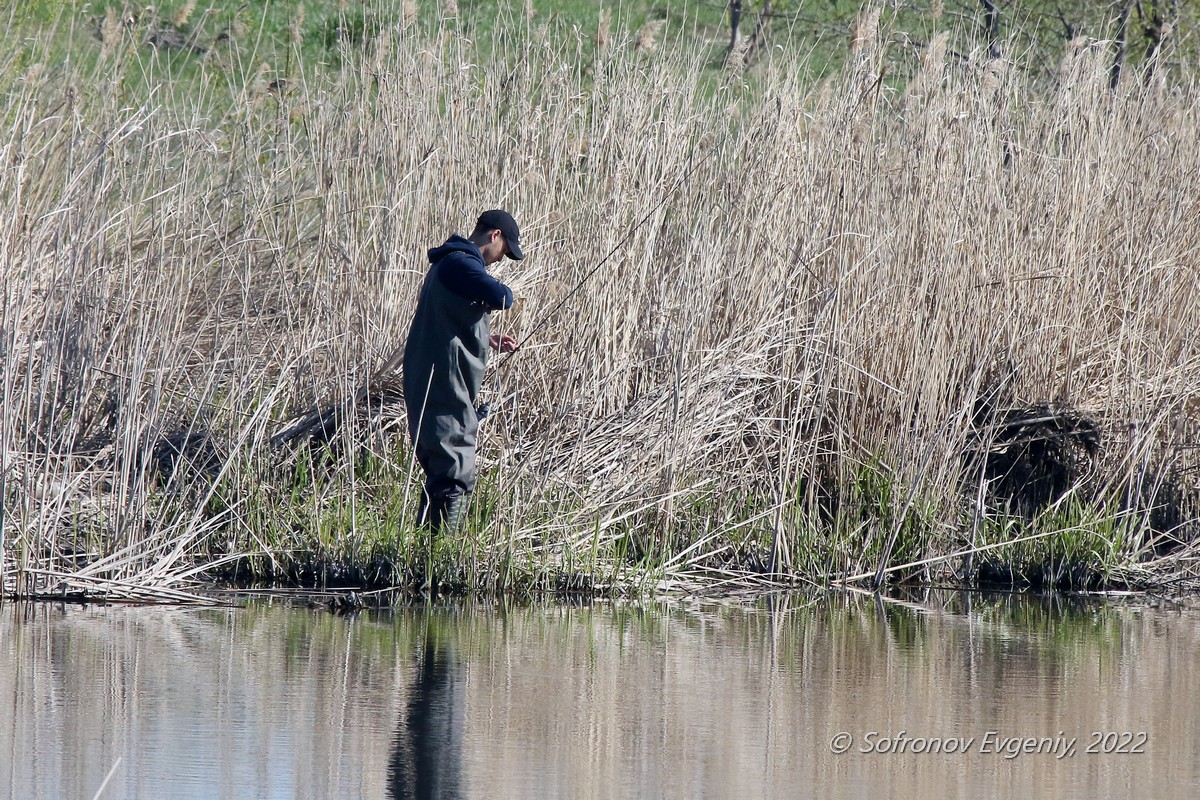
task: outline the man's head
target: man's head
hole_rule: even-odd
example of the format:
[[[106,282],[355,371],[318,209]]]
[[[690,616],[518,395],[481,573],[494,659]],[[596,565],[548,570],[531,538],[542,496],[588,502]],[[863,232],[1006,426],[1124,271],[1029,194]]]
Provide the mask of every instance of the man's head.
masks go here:
[[[478,219],[476,226],[470,237],[470,241],[479,246],[484,258],[484,262],[489,265],[497,262],[506,256],[515,260],[523,259],[524,255],[520,248],[519,229],[514,219],[508,212],[496,209],[484,212]]]

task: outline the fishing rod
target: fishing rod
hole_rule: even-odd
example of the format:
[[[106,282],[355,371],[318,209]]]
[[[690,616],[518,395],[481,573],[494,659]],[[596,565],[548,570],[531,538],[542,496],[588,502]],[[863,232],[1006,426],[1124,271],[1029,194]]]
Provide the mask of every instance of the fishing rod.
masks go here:
[[[511,356],[522,348],[544,328],[609,260],[629,242],[637,231],[643,227],[659,210],[665,207],[701,164],[705,163],[710,155],[718,149],[715,145],[703,159],[695,160],[667,193],[636,223],[623,235],[607,254],[600,259],[533,327],[517,344],[513,350],[503,353],[496,366],[496,373],[509,361]]]
[[[708,159],[707,155],[704,159],[695,160],[669,191],[635,224],[628,230],[606,255],[597,262],[533,327],[516,345],[512,350],[502,353],[492,374],[494,378],[509,362],[514,354],[519,351],[545,327],[587,283],[633,236],[642,227],[662,208],[669,202],[700,165]],[[491,414],[491,403],[481,403],[476,408],[477,416],[481,422]],[[719,149],[714,146],[709,150],[709,155]]]

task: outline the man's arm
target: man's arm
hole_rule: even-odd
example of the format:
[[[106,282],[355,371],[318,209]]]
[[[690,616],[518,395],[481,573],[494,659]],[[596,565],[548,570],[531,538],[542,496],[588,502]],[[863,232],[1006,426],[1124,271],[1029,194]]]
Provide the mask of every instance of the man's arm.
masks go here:
[[[470,258],[459,257],[445,260],[439,268],[438,274],[443,286],[455,294],[468,300],[479,302],[492,311],[509,309],[513,303],[513,294],[507,286],[489,274],[481,264]]]

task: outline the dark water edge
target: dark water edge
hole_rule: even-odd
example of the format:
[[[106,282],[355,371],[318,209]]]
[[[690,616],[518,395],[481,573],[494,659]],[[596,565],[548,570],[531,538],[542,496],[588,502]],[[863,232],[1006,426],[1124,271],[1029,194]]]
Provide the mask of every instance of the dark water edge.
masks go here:
[[[480,595],[563,598],[583,597],[596,598],[626,594],[625,587],[595,583],[594,576],[583,572],[548,569],[536,575],[522,576],[505,587],[492,582],[492,591],[481,591],[459,568],[436,570],[428,576],[425,565],[378,556],[362,562],[303,553],[281,566],[266,569],[250,568],[234,561],[208,573],[206,580],[218,586],[236,588],[273,587],[301,590],[381,591],[394,590],[418,595],[427,594],[433,581],[438,594],[456,597]],[[954,589],[963,591],[1091,592],[1156,591],[1167,584],[1144,575],[1133,581],[1128,574],[1102,571],[1083,560],[1043,561],[1022,564],[983,558],[967,577],[952,584]],[[779,583],[782,576],[773,575],[765,568],[741,572],[748,582],[760,581],[765,592],[787,588]],[[890,580],[875,588],[885,592],[929,585],[919,579]],[[839,576],[813,577],[790,576],[798,585],[837,584]],[[706,577],[700,572],[694,573],[694,585],[703,585]],[[714,583],[726,582],[730,573],[722,573],[713,578]],[[946,586],[945,580],[935,585]]]

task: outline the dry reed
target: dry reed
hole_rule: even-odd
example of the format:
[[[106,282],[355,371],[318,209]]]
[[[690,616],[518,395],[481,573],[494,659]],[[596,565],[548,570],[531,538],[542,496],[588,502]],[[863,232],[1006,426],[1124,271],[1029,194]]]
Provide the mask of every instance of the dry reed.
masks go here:
[[[1051,510],[1067,513],[1067,496],[1086,499],[1123,538],[1112,563],[1127,569],[1152,552],[1156,574],[1192,574],[1195,545],[1164,555],[1151,514],[1166,489],[1195,498],[1195,433],[1200,426],[1199,137],[1196,84],[1128,81],[1112,92],[1101,45],[1069,53],[1053,91],[1031,89],[1017,68],[977,58],[951,65],[938,38],[905,92],[888,85],[877,16],[857,28],[848,67],[819,87],[799,85],[796,65],[777,53],[759,66],[755,86],[706,87],[701,54],[671,48],[633,60],[629,44],[650,51],[653,32],[621,47],[598,47],[589,77],[534,26],[492,44],[523,59],[486,61],[458,36],[384,32],[339,73],[309,69],[287,94],[221,90],[215,58],[198,84],[176,93],[154,59],[105,38],[105,57],[93,73],[21,70],[5,55],[0,141],[0,269],[3,275],[3,592],[31,594],[84,585],[188,587],[205,564],[250,553],[275,566],[302,552],[365,553],[412,521],[414,479],[404,442],[349,430],[348,453],[316,477],[266,444],[290,412],[354,393],[403,339],[429,247],[488,207],[507,206],[523,222],[531,258],[499,269],[519,300],[496,328],[519,337],[542,320],[589,266],[649,213],[625,246],[484,389],[495,410],[480,448],[488,508],[466,545],[476,584],[502,589],[513,563],[589,575],[595,585],[643,587],[700,575],[821,581],[934,563],[977,547],[1007,512],[966,452],[996,452],[986,413],[1028,402],[1073,409],[1097,423],[1102,453]],[[165,85],[131,104],[120,83],[134,69]],[[1187,541],[1193,520],[1186,512],[1168,535]],[[383,518],[397,485],[407,501]],[[385,476],[358,469],[368,456]]]

